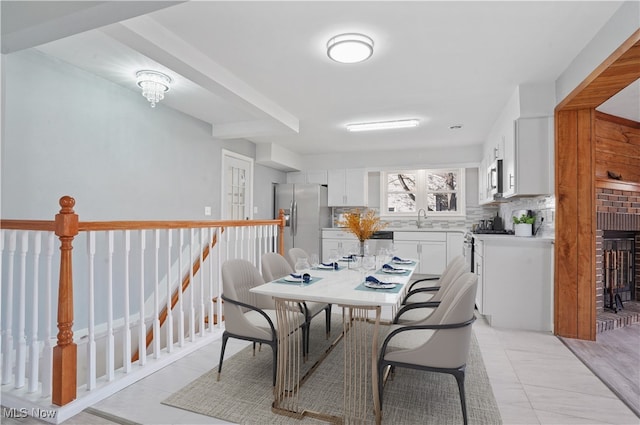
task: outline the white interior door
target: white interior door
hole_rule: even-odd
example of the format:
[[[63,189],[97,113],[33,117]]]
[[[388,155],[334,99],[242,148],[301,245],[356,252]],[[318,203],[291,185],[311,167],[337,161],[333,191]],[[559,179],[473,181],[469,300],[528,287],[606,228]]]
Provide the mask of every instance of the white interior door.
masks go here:
[[[221,201],[222,209],[221,215],[222,219],[237,220],[243,220],[252,219],[253,181],[253,175],[254,159],[229,151],[223,150],[222,155],[222,203]]]

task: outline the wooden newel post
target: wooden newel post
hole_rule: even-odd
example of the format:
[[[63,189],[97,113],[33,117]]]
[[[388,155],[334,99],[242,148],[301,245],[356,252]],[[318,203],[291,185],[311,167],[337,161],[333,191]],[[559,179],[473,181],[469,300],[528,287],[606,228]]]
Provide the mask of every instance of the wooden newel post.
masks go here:
[[[284,239],[285,226],[286,222],[285,216],[284,209],[280,209],[279,212],[279,217],[280,222],[278,225],[279,229],[278,238],[278,251],[281,255],[285,256]]]
[[[57,345],[53,348],[52,404],[62,406],[76,399],[77,347],[73,340],[73,323],[74,315],[73,304],[72,243],[74,238],[78,233],[78,216],[74,211],[75,200],[69,196],[63,196],[59,202],[61,208],[60,213],[55,216],[55,233],[59,238],[61,243],[60,248],[61,252],[58,299],[58,311],[57,318],[58,324]]]

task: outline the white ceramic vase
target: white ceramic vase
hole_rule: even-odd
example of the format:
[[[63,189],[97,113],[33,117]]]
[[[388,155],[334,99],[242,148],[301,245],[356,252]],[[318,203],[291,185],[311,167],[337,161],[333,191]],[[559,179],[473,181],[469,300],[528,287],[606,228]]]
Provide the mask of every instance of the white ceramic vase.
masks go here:
[[[532,235],[532,231],[533,225],[531,224],[522,223],[520,224],[514,224],[514,226],[515,236],[524,237],[531,237]]]

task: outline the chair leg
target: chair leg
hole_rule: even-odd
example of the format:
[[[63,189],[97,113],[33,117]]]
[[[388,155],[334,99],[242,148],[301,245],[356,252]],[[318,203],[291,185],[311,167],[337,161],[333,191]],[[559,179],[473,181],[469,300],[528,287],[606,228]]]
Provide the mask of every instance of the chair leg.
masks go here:
[[[465,391],[464,387],[465,371],[463,367],[454,372],[453,373],[458,385],[463,417],[464,425],[468,424],[466,404]]]
[[[218,369],[217,381],[221,380],[220,379],[221,372],[226,345],[229,337],[227,333],[225,332],[224,331],[223,336],[222,345],[220,359]]]
[[[326,339],[329,339],[331,332],[331,309],[332,307],[330,303],[325,309],[326,335]]]
[[[382,411],[383,401],[384,378],[384,371],[386,367],[386,365],[380,359],[378,362],[378,366],[377,370],[378,374],[378,389],[379,401],[380,411]]]
[[[303,354],[303,358],[306,362],[308,355],[309,351],[310,329],[310,322],[308,321],[302,325],[302,340]]]

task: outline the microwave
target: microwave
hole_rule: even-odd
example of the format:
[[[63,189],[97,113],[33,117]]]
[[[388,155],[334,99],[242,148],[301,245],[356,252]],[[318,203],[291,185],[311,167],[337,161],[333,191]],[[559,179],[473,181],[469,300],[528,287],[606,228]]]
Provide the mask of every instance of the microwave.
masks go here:
[[[488,195],[493,197],[502,195],[503,189],[503,160],[497,159],[490,164],[487,170],[487,189]]]

